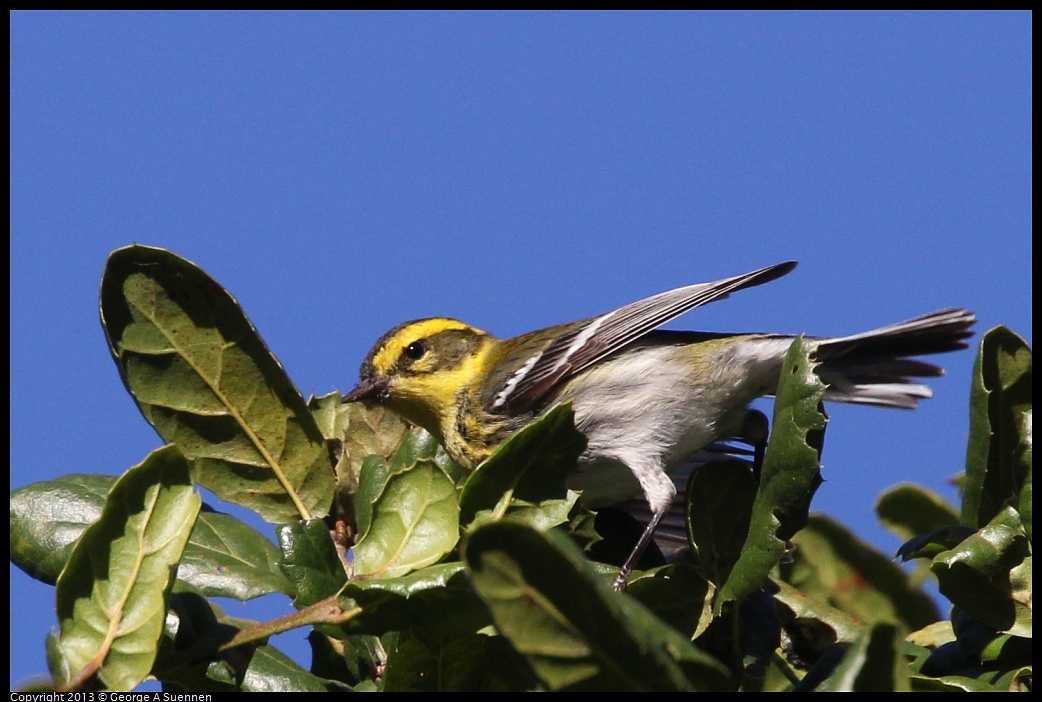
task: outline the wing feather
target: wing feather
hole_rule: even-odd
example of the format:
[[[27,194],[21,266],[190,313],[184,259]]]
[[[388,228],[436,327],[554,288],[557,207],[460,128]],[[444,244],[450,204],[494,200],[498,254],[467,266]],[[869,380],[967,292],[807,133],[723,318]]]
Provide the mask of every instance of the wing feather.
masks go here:
[[[725,298],[732,292],[770,282],[790,272],[797,265],[794,260],[714,282],[696,284],[661,293],[630,304],[586,321],[552,337],[545,348],[531,349],[531,357],[517,360],[517,370],[504,379],[490,398],[487,408],[490,412],[508,414],[520,411],[541,399],[558,383],[579,372],[665,323],[699,306]]]

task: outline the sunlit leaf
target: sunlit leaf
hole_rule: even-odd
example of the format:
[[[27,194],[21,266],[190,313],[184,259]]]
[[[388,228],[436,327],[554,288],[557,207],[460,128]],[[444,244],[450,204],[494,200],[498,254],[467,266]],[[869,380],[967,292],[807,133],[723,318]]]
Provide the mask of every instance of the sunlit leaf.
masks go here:
[[[969,615],[1003,631],[1023,636],[1030,636],[1031,630],[1030,563],[1029,546],[1017,513],[1012,507],[1006,507],[995,516],[991,522],[951,550],[940,554],[933,560],[932,569],[938,580],[941,592]]]
[[[353,549],[355,577],[394,578],[435,563],[454,548],[459,537],[459,512],[455,482],[436,461],[440,447],[425,434],[410,434],[391,459],[366,462],[363,467],[358,498],[367,502],[366,513],[370,514],[363,523],[361,507],[359,513],[360,539]]]
[[[10,557],[12,562],[32,577],[49,584],[55,583],[75,544],[86,528],[100,517],[108,493],[117,479],[111,475],[70,474],[53,480],[34,483],[12,491],[10,499]]]
[[[110,349],[125,385],[143,414],[164,440],[175,445],[192,463],[193,478],[222,498],[253,510],[270,522],[278,523],[326,515],[333,498],[334,475],[323,436],[305,402],[232,296],[197,266],[165,250],[137,245],[118,250],[109,257],[101,288],[101,317]]]
[[[88,527],[74,549],[56,584],[56,606],[61,629],[55,647],[61,663],[52,673],[63,682],[82,681],[96,677],[106,689],[129,690],[138,684],[150,671],[157,652],[166,612],[166,598],[174,579],[175,567],[180,559],[202,502],[193,490],[185,458],[172,446],[154,451],[142,464],[127,471],[112,488],[99,521]]]
[[[979,352],[974,366],[971,393],[970,433],[963,490],[962,523],[972,528],[981,528],[995,517],[1007,501],[1017,495],[1026,478],[1018,449],[1026,444],[1020,434],[1026,430],[1030,434],[1030,420],[1025,424],[1023,416],[1030,412],[1032,404],[1032,352],[1023,339],[1004,327],[998,327],[986,333],[981,339]]]
[[[755,500],[748,535],[740,557],[720,591],[714,611],[719,614],[725,603],[740,599],[762,587],[767,576],[785,553],[786,542],[806,524],[811,498],[821,482],[819,460],[827,418],[820,407],[826,387],[814,371],[815,364],[808,359],[813,345],[801,338],[793,341],[785,360],[775,403],[773,424]]]

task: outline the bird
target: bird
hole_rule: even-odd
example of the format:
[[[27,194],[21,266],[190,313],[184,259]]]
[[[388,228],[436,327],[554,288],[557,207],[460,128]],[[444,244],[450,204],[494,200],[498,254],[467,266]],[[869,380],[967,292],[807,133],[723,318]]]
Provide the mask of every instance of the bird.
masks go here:
[[[588,443],[566,485],[581,492],[582,504],[596,510],[641,495],[652,513],[641,537],[611,585],[620,591],[678,492],[669,473],[691,455],[716,441],[744,437],[753,400],[775,394],[785,354],[796,336],[764,333],[720,333],[658,330],[660,326],[697,307],[728,297],[733,292],[769,283],[793,271],[796,261],[786,261],[736,276],[669,290],[587,319],[556,325],[504,340],[453,318],[437,317],[409,321],[392,328],[376,342],[361,364],[359,382],[341,401],[383,405],[432,433],[461,467],[473,471],[509,437],[558,403],[572,402],[575,425]],[[920,379],[943,375],[942,368],[914,357],[965,349],[976,317],[967,309],[950,308],[859,334],[830,338],[809,338],[818,376],[826,385],[825,400],[910,410],[933,393]]]

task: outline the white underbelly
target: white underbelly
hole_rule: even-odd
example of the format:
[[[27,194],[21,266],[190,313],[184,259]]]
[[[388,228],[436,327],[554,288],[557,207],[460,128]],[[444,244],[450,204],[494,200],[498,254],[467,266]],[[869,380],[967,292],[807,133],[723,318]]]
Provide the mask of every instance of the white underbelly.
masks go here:
[[[601,363],[567,385],[558,399],[573,401],[577,428],[587,436],[588,447],[569,483],[569,487],[583,490],[583,502],[592,507],[603,506],[642,495],[641,483],[632,475],[634,471],[653,471],[663,474],[697,451],[720,438],[730,436],[739,428],[746,411],[748,390],[740,387],[729,388],[697,376],[694,369],[678,363],[676,347],[642,348],[638,354]]]

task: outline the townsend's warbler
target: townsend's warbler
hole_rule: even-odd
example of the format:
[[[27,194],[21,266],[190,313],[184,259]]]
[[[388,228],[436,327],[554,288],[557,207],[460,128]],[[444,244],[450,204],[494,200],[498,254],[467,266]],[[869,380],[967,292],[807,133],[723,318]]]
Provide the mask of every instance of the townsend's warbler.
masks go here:
[[[723,280],[684,287],[646,298],[602,315],[502,340],[451,318],[431,318],[403,323],[380,337],[362,364],[360,382],[343,400],[380,402],[434,434],[458,463],[472,470],[512,434],[557,402],[572,401],[577,428],[587,436],[588,446],[568,486],[583,491],[583,503],[595,509],[643,494],[652,512],[650,523],[614,583],[620,589],[677,493],[667,471],[710,443],[739,435],[751,401],[775,393],[782,361],[794,337],[781,335],[654,331],[657,327],[696,307],[726,297],[729,293],[775,280],[791,271],[797,263],[786,262]],[[828,386],[825,399],[908,409],[932,394],[927,386],[912,379],[943,374],[941,368],[909,357],[963,349],[975,317],[964,309],[949,309],[866,333],[838,338],[813,340],[818,374]]]

